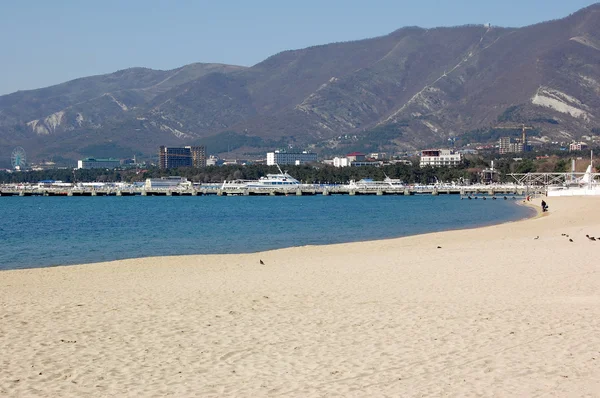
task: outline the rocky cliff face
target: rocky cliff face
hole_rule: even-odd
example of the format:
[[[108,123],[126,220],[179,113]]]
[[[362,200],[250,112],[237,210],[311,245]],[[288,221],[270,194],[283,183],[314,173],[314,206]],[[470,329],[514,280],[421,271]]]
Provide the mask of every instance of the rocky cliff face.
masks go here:
[[[539,140],[578,138],[600,128],[600,5],[594,5],[562,19],[517,29],[500,28],[479,25],[434,29],[404,28],[382,37],[352,42],[330,44],[277,54],[250,68],[216,64],[195,64],[169,71],[134,68],[107,75],[85,78],[42,89],[15,93],[0,97],[0,161],[8,157],[13,146],[19,145],[26,148],[31,158],[101,156],[96,152],[111,151],[153,155],[158,145],[190,144],[205,141],[231,140],[233,130],[239,136],[251,136],[257,151],[275,142],[335,148],[347,137],[369,145],[383,145],[390,149],[418,148],[481,129],[502,125],[533,124],[540,133]]]

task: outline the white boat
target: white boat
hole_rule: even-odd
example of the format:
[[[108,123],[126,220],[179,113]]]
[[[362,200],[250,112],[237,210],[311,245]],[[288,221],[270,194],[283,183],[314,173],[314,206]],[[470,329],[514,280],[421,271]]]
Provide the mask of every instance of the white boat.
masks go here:
[[[594,178],[596,174],[592,172],[592,164],[589,164],[582,178],[575,178],[571,181],[566,182],[561,185],[547,186],[547,197],[570,196],[600,196],[600,186]]]
[[[401,180],[397,179],[393,179],[387,176],[383,181],[377,181],[370,179],[362,179],[358,181],[352,180],[344,186],[347,188],[352,189],[383,189],[396,188],[398,189],[405,188],[405,184]]]
[[[220,189],[291,189],[289,190],[298,188],[302,185],[298,180],[291,176],[287,172],[283,172],[277,164],[280,173],[276,174],[268,174],[265,176],[261,177],[257,180],[239,180],[225,181]]]

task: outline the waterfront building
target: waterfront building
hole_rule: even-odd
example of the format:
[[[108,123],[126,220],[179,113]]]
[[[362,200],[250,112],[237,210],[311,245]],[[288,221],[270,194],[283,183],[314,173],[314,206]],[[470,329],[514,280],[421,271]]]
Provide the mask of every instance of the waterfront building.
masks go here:
[[[110,158],[106,159],[84,158],[86,159],[78,160],[78,169],[93,169],[97,168],[108,169],[112,169],[117,168],[121,166],[121,161],[118,159],[114,159]]]
[[[368,160],[364,159],[364,154],[361,160],[352,160],[356,158],[355,156],[335,157],[330,163],[335,167],[352,167],[371,166],[380,167],[385,163],[380,160]]]
[[[317,161],[317,153],[310,153],[306,151],[300,152],[295,152],[276,151],[272,152],[267,152],[267,166],[278,165],[285,165],[287,164],[296,165],[313,162]]]
[[[351,153],[346,155],[346,158],[351,162],[363,162],[367,159],[366,158],[365,154],[358,152],[353,152]]]
[[[351,163],[347,157],[335,157],[333,160],[333,166],[336,167],[348,167],[352,164]]]
[[[206,150],[204,146],[167,147],[165,146],[159,146],[159,168],[164,169],[182,167],[206,167]]]
[[[353,161],[349,164],[353,167],[360,167],[369,166],[380,167],[383,165],[383,161]]]
[[[366,165],[367,161],[365,155],[359,152],[353,152],[348,154],[344,157],[335,157],[332,162],[334,167],[342,167],[359,166]]]
[[[449,149],[430,149],[421,151],[420,167],[430,166],[439,167],[444,166],[449,167],[453,167],[459,165],[462,161],[462,156],[461,154]]]

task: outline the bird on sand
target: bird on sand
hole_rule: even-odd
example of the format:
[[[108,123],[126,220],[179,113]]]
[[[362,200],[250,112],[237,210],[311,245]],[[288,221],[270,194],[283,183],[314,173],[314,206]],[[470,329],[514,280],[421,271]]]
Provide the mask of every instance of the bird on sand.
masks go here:
[[[571,239],[569,239],[569,242],[573,242],[573,240]]]
[[[437,246],[438,249],[443,248],[441,246]]]
[[[264,265],[264,262],[260,259],[259,261],[261,265]]]
[[[534,238],[535,240],[539,239],[539,236],[537,236]]]

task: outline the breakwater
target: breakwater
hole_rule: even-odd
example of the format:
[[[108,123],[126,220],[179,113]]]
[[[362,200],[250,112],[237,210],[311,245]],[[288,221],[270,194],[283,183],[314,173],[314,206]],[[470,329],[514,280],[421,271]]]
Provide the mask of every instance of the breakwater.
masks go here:
[[[224,188],[220,186],[213,185],[188,188],[159,188],[149,189],[142,187],[121,188],[107,187],[98,188],[94,187],[50,187],[46,188],[30,187],[0,187],[0,196],[90,196],[206,196],[210,195],[223,196],[271,196],[294,195],[298,196],[325,195],[375,195],[379,196],[388,195],[459,195],[463,196],[476,195],[524,195],[537,193],[535,187],[508,185],[479,185],[457,186],[443,186],[367,187],[361,188],[338,185],[333,186],[305,185],[299,187],[285,188]]]

